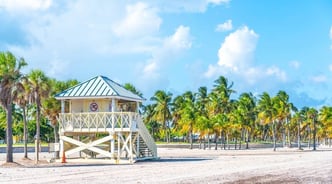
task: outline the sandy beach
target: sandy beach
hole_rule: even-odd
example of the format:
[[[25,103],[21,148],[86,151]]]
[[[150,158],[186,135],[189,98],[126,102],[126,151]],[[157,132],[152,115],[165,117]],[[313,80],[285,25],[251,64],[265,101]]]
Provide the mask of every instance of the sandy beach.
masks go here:
[[[320,148],[316,151],[291,149],[285,149],[281,148],[274,152],[270,149],[228,150],[205,150],[195,149],[191,150],[182,148],[158,148],[159,160],[137,162],[134,164],[122,164],[118,165],[100,162],[100,160],[96,161],[90,161],[86,163],[80,162],[71,162],[64,164],[46,162],[54,155],[51,153],[41,153],[41,157],[42,161],[36,166],[32,160],[22,160],[23,153],[14,153],[14,159],[19,165],[10,165],[4,164],[5,154],[0,154],[0,183],[59,183],[63,184],[76,183],[84,184],[89,183],[180,183],[332,183],[332,148]],[[28,155],[33,159],[33,152]]]

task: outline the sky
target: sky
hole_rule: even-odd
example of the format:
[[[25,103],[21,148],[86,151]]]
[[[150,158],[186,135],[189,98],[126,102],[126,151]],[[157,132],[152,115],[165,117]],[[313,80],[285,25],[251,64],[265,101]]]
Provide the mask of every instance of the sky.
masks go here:
[[[234,83],[233,89],[238,92],[231,97],[236,99],[242,92],[251,92],[258,96],[266,91],[273,97],[281,89],[289,94],[291,102],[299,108],[306,106],[319,107],[332,104],[332,1],[328,0],[268,0],[163,0],[122,1],[108,0],[0,0],[0,51],[9,51],[25,59],[28,65],[23,71],[27,73],[33,69],[41,69],[50,77],[60,80],[76,79],[82,82],[98,75],[104,75],[121,84],[130,83],[143,93],[144,97],[149,100],[156,90],[163,90],[172,92],[174,96],[180,95],[189,90],[195,92],[199,87],[204,86],[211,90],[216,79],[220,76],[225,76],[230,83]]]

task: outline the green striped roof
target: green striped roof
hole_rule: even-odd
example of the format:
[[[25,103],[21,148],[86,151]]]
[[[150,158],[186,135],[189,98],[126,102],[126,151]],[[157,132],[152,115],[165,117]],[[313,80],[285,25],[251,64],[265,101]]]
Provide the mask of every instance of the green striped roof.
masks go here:
[[[124,87],[108,78],[104,76],[97,76],[93,78],[91,78],[91,79],[81,83],[55,95],[56,100],[57,99],[83,99],[106,98],[114,98],[127,100],[143,102],[141,101],[145,100],[141,97],[124,88]]]

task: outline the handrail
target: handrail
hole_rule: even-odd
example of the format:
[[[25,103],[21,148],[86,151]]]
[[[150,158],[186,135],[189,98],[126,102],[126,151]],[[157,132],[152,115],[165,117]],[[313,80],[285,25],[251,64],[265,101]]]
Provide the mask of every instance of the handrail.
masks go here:
[[[108,131],[121,130],[125,129],[131,131],[137,131],[144,141],[147,146],[151,151],[153,157],[157,158],[157,147],[152,137],[143,122],[141,117],[138,113],[130,112],[94,112],[92,113],[60,113],[58,119],[60,130],[60,132],[77,132],[86,131],[90,132],[95,131]]]
[[[138,116],[135,115],[138,113],[128,112],[96,112],[92,113],[60,113],[58,119],[60,127],[60,131],[78,131],[83,129],[86,130],[94,129],[107,131],[106,130],[118,128],[122,129],[127,128],[131,129],[131,130],[136,128],[136,125],[132,123],[135,121]]]
[[[139,134],[143,139],[148,148],[151,150],[153,157],[157,158],[157,145],[156,145],[154,140],[147,129],[143,122],[141,118],[138,118],[137,125],[139,130]]]

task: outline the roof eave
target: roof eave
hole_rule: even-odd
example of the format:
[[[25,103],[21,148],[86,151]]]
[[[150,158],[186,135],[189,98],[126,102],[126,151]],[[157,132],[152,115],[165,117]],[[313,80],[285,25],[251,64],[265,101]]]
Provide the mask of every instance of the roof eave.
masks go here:
[[[93,96],[89,97],[85,96],[79,97],[64,97],[56,96],[55,98],[58,100],[74,100],[83,99],[81,100],[88,99],[120,99],[129,101],[142,102],[146,100],[144,99],[139,99],[126,97],[120,96]]]

